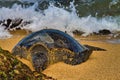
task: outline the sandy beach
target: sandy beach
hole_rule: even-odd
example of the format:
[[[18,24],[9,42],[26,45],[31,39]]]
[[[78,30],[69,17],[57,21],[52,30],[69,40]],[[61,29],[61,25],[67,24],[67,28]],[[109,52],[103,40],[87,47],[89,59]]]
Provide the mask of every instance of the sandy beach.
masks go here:
[[[58,80],[120,80],[120,49],[120,43],[116,44],[107,42],[105,41],[97,40],[86,40],[82,39],[78,36],[75,36],[75,39],[79,41],[82,44],[86,44],[102,48],[108,50],[106,51],[94,51],[92,55],[91,55],[89,60],[81,64],[74,66],[69,65],[62,62],[57,63],[50,66],[45,70],[42,72],[45,73],[47,75],[52,77]],[[16,32],[11,32],[13,35],[14,36],[8,39],[0,39],[0,47],[4,48],[3,49],[11,51],[12,49],[19,41],[20,40],[28,34],[24,31],[18,31]],[[25,64],[30,65],[31,65],[30,63],[24,60],[22,60]],[[32,70],[32,67],[31,68]]]

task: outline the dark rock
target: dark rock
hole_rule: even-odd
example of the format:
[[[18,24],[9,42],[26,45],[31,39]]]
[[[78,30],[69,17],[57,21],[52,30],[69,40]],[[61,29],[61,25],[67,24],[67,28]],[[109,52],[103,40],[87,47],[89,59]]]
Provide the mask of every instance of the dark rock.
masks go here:
[[[104,35],[112,34],[111,33],[111,31],[106,29],[102,29],[104,30],[99,30],[99,34]]]
[[[83,32],[78,30],[74,30],[73,33],[74,34],[81,35],[85,33]]]
[[[4,26],[6,30],[19,30],[23,28],[23,26],[27,26],[25,25],[32,23],[31,21],[23,21],[23,19],[19,18],[15,18],[17,19],[8,19],[1,21],[0,20],[0,25]]]

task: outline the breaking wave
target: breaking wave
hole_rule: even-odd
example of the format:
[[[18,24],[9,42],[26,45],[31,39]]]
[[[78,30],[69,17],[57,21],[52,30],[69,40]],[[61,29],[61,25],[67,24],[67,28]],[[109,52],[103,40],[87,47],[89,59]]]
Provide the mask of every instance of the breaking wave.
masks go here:
[[[2,6],[0,9],[0,21],[2,21],[8,19],[13,19],[22,18],[24,22],[25,21],[29,21],[31,23],[26,25],[25,25],[20,28],[32,31],[37,31],[42,29],[51,28],[60,30],[65,31],[66,31],[71,34],[74,30],[76,30],[84,32],[86,32],[82,35],[87,35],[94,32],[98,32],[98,31],[103,29],[107,29],[111,31],[120,31],[120,16],[103,16],[99,18],[90,14],[87,16],[82,16],[80,17],[78,13],[76,12],[78,12],[75,7],[74,2],[74,1],[69,3],[71,4],[67,7],[56,7],[54,4],[50,3],[49,2],[49,6],[45,9],[44,10],[38,9],[39,3],[38,5],[38,1],[42,1],[40,0],[20,0],[18,1],[25,2],[33,3],[33,5],[25,6],[24,6],[20,4],[15,3],[10,7],[6,7]],[[1,25],[0,28],[0,38],[7,38],[11,37],[11,35],[8,30],[5,30],[4,26]],[[111,5],[117,4],[115,2],[111,2]],[[6,0],[8,1],[10,0]]]

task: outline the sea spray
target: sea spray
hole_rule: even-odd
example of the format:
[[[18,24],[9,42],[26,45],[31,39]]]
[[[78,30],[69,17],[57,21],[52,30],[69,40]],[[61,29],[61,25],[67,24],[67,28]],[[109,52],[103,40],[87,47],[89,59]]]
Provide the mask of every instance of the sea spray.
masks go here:
[[[116,17],[106,16],[101,18],[97,18],[90,15],[85,17],[79,17],[77,13],[76,13],[77,11],[75,7],[74,2],[71,2],[69,8],[69,10],[65,10],[67,9],[63,7],[57,7],[53,5],[55,4],[49,4],[48,8],[44,10],[36,10],[38,6],[38,3],[36,2],[32,5],[28,7],[23,6],[19,4],[15,4],[11,7],[4,7],[0,8],[0,20],[12,19],[21,18],[23,19],[23,23],[25,21],[30,21],[31,23],[27,25],[23,26],[22,25],[22,29],[24,29],[32,31],[37,31],[43,29],[49,28],[58,29],[63,31],[67,31],[68,33],[73,34],[71,33],[75,30],[81,31],[86,33],[82,34],[85,36],[91,34],[89,33],[98,32],[99,30],[106,29],[107,29],[111,31],[120,31],[120,25],[119,21],[120,19],[119,15],[116,19]],[[9,35],[8,37],[11,37],[8,31],[3,29],[4,26],[0,27],[0,32],[4,32],[4,34]],[[1,35],[0,38],[3,38],[4,36],[5,35]]]
[[[4,39],[9,38],[12,36],[9,32],[4,29],[4,27],[0,26],[0,39]]]

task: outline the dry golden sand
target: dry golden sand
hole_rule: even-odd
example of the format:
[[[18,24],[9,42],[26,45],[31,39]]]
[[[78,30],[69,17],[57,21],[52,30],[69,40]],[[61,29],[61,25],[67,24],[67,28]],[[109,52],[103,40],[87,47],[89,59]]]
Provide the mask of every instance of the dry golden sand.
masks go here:
[[[45,71],[42,72],[46,74],[47,74],[47,75],[57,79],[58,80],[120,80],[120,44],[114,44],[103,41],[94,41],[80,40],[80,38],[79,37],[75,37],[77,40],[83,44],[88,44],[94,46],[100,47],[105,49],[108,51],[94,51],[92,55],[91,55],[89,60],[81,64],[74,66],[68,65],[62,62],[57,63],[48,67]],[[17,42],[23,38],[26,34],[27,33],[23,31],[19,31],[17,32],[13,32],[14,36],[13,37],[8,39],[0,40],[0,46],[4,49],[11,51],[14,46],[15,46]],[[27,61],[23,60],[21,60],[25,63],[30,66],[32,65]],[[32,67],[31,68],[32,70]]]

